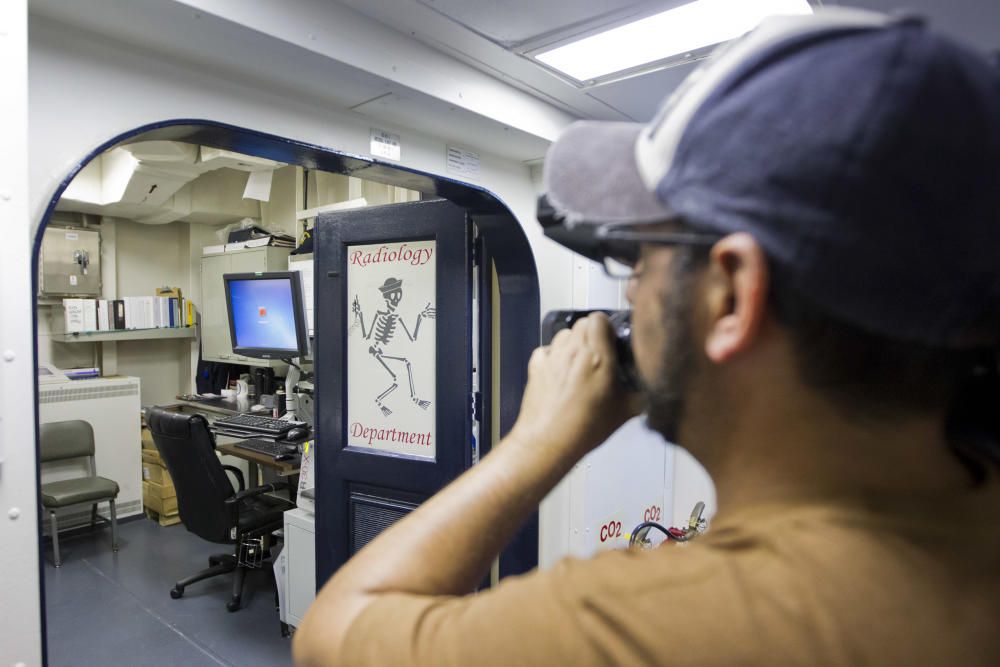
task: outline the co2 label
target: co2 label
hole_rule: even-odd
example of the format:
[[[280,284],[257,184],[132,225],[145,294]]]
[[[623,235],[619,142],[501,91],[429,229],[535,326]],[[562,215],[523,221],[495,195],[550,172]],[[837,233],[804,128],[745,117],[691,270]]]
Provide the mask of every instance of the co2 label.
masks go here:
[[[658,505],[650,505],[643,510],[643,521],[661,522],[662,518],[662,508]]]
[[[616,540],[622,538],[623,534],[622,529],[622,522],[619,520],[613,519],[601,524],[598,535],[600,543],[605,543],[612,540]]]

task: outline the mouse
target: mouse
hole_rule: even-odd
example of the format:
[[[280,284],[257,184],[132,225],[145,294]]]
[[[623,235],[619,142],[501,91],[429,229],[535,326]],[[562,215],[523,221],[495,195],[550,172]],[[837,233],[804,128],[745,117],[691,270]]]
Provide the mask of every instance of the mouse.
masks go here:
[[[309,429],[302,427],[295,427],[288,431],[285,436],[285,440],[299,440],[304,438],[309,435]]]
[[[269,410],[268,408],[260,404],[254,404],[250,409],[251,412],[254,413],[264,412]]]
[[[279,453],[273,457],[275,461],[283,461],[292,460],[296,458],[296,454],[290,453]]]
[[[298,446],[293,444],[285,444],[282,448],[282,453],[298,454],[299,452]]]

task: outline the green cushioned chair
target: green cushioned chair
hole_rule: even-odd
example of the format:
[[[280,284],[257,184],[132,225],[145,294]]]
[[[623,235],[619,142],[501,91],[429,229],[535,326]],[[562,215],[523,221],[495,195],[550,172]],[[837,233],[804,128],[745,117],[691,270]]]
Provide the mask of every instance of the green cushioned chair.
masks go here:
[[[112,549],[118,552],[118,542],[115,500],[120,489],[116,482],[96,475],[94,436],[92,426],[82,419],[42,424],[40,428],[41,442],[41,460],[43,464],[58,461],[86,457],[90,474],[86,476],[41,484],[41,496],[43,508],[49,512],[51,525],[51,534],[55,567],[61,567],[58,539],[58,527],[56,510],[74,505],[91,504],[91,526],[99,519],[112,526]],[[98,503],[108,500],[110,508],[110,522],[97,514]]]

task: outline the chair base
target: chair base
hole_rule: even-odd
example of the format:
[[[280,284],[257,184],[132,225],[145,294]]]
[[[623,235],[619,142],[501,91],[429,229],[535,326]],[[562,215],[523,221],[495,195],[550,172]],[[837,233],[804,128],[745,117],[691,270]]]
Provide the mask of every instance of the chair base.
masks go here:
[[[171,598],[178,599],[182,597],[187,586],[206,579],[231,572],[234,574],[231,599],[225,604],[228,611],[234,612],[240,609],[242,605],[242,594],[247,568],[238,564],[236,556],[229,554],[217,554],[209,557],[209,567],[197,573],[176,582],[170,593]]]

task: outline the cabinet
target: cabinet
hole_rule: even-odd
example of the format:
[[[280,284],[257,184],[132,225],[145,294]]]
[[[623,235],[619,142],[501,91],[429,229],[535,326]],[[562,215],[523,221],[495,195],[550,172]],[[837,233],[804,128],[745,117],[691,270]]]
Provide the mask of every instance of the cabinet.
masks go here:
[[[287,271],[290,248],[268,247],[250,248],[203,256],[201,262],[202,296],[201,322],[202,354],[203,360],[259,366],[284,367],[283,362],[255,359],[233,353],[230,334],[223,275],[229,273],[280,271]]]
[[[298,508],[284,512],[284,527],[285,551],[287,559],[284,573],[285,579],[284,583],[286,611],[283,622],[298,628],[307,610],[315,599],[316,591],[315,558],[315,515],[303,509]]]
[[[100,231],[86,229],[49,227],[44,230],[39,260],[39,293],[43,296],[98,297],[101,292],[101,258]]]

